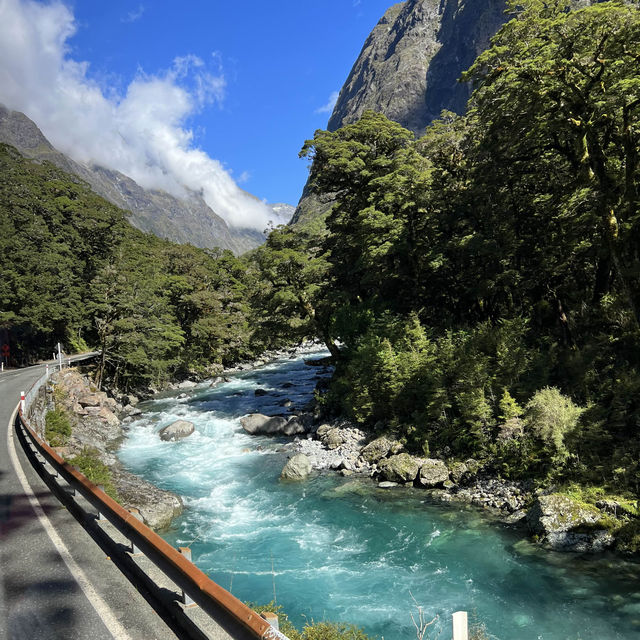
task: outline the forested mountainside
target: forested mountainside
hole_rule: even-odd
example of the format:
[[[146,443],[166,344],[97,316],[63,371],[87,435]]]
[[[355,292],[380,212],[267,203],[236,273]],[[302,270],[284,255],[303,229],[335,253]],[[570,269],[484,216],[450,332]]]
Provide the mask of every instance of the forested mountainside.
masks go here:
[[[230,249],[236,254],[241,254],[264,243],[265,235],[257,230],[231,227],[208,206],[200,194],[191,191],[183,198],[177,198],[165,191],[144,189],[133,180],[120,172],[96,165],[86,166],[78,163],[55,149],[44,136],[35,123],[22,113],[10,110],[0,104],[0,141],[15,147],[26,157],[41,161],[46,160],[67,172],[74,174],[89,184],[96,193],[120,208],[132,212],[128,220],[139,229],[178,243],[189,243],[201,248],[215,248]],[[271,205],[277,213],[282,213],[283,204]]]
[[[318,131],[302,150],[312,161],[310,186],[335,200],[323,234],[289,227],[273,234],[259,255],[280,279],[274,309],[298,299],[307,305],[299,319],[313,326],[308,331],[324,337],[336,356],[337,370],[324,402],[328,410],[342,413],[368,428],[391,432],[415,452],[480,459],[502,476],[623,488],[637,496],[640,465],[640,247],[640,160],[640,12],[636,4],[608,2],[568,12],[564,2],[519,1],[515,15],[465,75],[477,87],[465,116],[446,112],[417,141],[413,132],[373,112],[335,131]],[[286,270],[297,261],[294,280]]]
[[[137,230],[127,222],[127,214],[96,194],[82,181],[49,163],[26,160],[15,148],[2,144],[0,150],[0,324],[10,345],[14,364],[27,364],[41,357],[49,357],[59,340],[68,352],[89,346],[103,349],[104,359],[99,377],[108,376],[113,384],[125,389],[163,386],[168,380],[191,372],[196,375],[214,372],[223,365],[261,352],[280,338],[264,334],[258,305],[251,311],[258,287],[254,268],[228,251],[198,249],[190,245],[179,245]]]

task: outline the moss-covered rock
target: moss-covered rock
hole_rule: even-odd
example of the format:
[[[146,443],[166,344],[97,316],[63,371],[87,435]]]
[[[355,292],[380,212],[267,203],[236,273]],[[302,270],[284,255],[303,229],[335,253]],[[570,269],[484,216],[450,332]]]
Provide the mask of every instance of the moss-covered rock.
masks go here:
[[[426,459],[420,468],[419,479],[420,484],[427,487],[435,487],[440,486],[449,479],[449,472],[444,462],[436,459]]]
[[[362,450],[361,455],[364,460],[370,464],[373,464],[386,457],[391,450],[392,442],[385,437],[380,437],[367,444]]]
[[[533,505],[527,514],[527,523],[531,532],[545,545],[555,550],[586,552],[599,552],[611,546],[614,542],[614,538],[611,532],[612,524],[611,519],[606,516],[594,506],[574,500],[563,494],[556,493],[537,497]]]
[[[640,520],[634,519],[629,522],[619,529],[616,535],[616,550],[625,554],[640,554]]]
[[[406,453],[402,453],[383,459],[379,464],[379,469],[382,476],[386,479],[393,482],[413,482],[417,477],[420,465],[417,459]]]

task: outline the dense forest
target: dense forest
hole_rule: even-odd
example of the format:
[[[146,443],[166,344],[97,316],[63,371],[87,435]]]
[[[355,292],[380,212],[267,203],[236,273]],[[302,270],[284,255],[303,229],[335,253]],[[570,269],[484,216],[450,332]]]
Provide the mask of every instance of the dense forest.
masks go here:
[[[445,457],[474,456],[504,476],[625,487],[637,495],[640,452],[640,212],[639,208],[640,16],[635,5],[607,3],[569,12],[565,2],[545,3],[517,2],[516,14],[463,78],[477,87],[465,116],[446,113],[419,138],[379,114],[369,112],[358,122],[333,132],[318,131],[301,153],[311,160],[310,185],[334,204],[326,220],[326,233],[282,228],[271,235],[260,259],[275,272],[280,308],[294,303],[310,331],[323,337],[336,356],[337,369],[329,391],[322,400],[328,411],[343,413],[368,428],[391,431],[415,451]]]
[[[0,214],[2,261],[0,327],[10,331],[14,357],[21,363],[50,354],[58,339],[70,348],[101,347],[104,357],[97,375],[122,388],[159,387],[176,376],[213,374],[217,367],[256,355],[268,348],[314,336],[324,340],[337,366],[329,390],[317,398],[327,413],[342,414],[370,430],[391,432],[413,451],[448,458],[475,457],[499,475],[602,487],[638,494],[640,447],[640,16],[635,3],[607,2],[569,12],[565,1],[523,0],[512,5],[513,16],[463,78],[476,88],[465,116],[446,113],[419,138],[382,115],[368,111],[360,121],[333,132],[318,131],[300,153],[310,161],[310,184],[333,206],[322,225],[275,228],[264,246],[244,257],[174,244],[134,230],[126,221],[126,214],[93,194],[86,186],[49,165],[30,163],[6,145],[0,149]]]
[[[260,316],[251,312],[251,302],[256,290],[255,275],[247,262],[233,256],[230,251],[202,250],[189,245],[178,245],[134,229],[127,221],[125,213],[98,196],[76,178],[47,163],[39,164],[25,159],[11,147],[0,144],[0,237],[2,261],[0,324],[8,333],[14,364],[26,364],[42,357],[50,357],[59,340],[69,353],[89,346],[101,349],[104,355],[97,378],[108,377],[112,385],[125,389],[160,388],[174,377],[213,374],[226,364],[253,356],[278,343],[278,338],[262,332]]]

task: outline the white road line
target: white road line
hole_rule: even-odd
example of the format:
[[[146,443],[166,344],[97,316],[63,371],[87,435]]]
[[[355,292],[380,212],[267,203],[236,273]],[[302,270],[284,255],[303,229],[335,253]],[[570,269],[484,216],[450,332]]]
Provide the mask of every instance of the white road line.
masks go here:
[[[130,637],[101,596],[97,592],[84,572],[72,557],[68,549],[57,533],[44,511],[38,499],[33,492],[29,484],[16,452],[14,440],[13,428],[18,409],[17,406],[12,415],[7,434],[7,446],[13,467],[25,493],[41,524],[72,575],[101,619],[112,636],[118,640],[130,640]]]

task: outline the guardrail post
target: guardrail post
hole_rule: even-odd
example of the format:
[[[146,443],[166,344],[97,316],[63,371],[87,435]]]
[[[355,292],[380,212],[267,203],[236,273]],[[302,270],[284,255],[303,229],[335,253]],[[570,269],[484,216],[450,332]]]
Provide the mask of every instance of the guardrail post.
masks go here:
[[[271,627],[278,631],[279,631],[279,620],[277,614],[270,612],[262,612],[261,617],[269,623]]]
[[[190,596],[183,590],[181,592],[181,597],[182,601],[185,606],[196,606],[196,604]],[[178,550],[190,563],[192,560],[191,549],[188,547],[179,547]]]
[[[452,614],[453,631],[453,640],[468,640],[468,615],[466,611],[459,611]]]
[[[104,515],[101,512],[99,508],[97,510],[97,514],[96,519],[99,521],[104,521],[105,519]],[[104,492],[104,486],[102,485],[97,485],[100,490]]]
[[[135,545],[133,541],[130,541],[131,546],[130,553],[135,556],[143,555],[142,551]],[[141,514],[138,509],[134,508],[130,508],[129,511],[135,518],[142,522],[143,522],[143,518]]]

